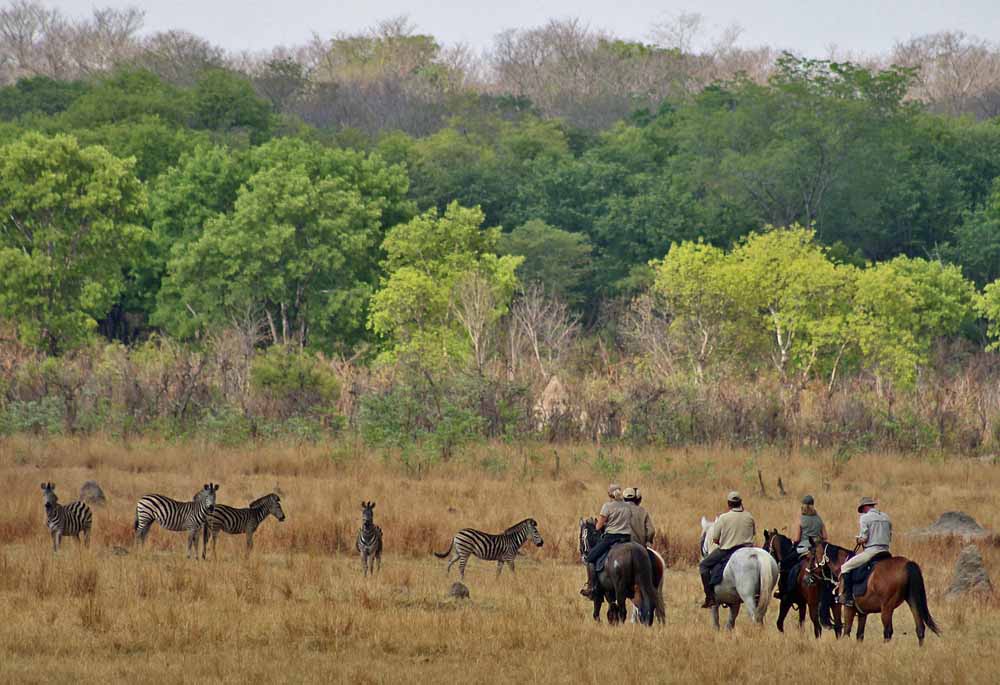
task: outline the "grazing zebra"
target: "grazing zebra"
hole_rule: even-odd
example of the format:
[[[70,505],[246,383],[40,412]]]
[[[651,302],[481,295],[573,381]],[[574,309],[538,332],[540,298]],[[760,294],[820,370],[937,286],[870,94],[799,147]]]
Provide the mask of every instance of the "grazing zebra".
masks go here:
[[[137,502],[135,521],[135,539],[142,546],[153,522],[158,522],[165,530],[189,532],[188,547],[188,558],[191,557],[192,548],[197,559],[197,534],[205,525],[208,515],[215,507],[216,493],[220,485],[208,483],[195,496],[191,502],[180,502],[158,494],[146,495]]]
[[[92,513],[87,504],[81,501],[76,501],[64,506],[59,504],[53,482],[41,483],[46,513],[46,524],[51,534],[54,552],[58,551],[62,536],[69,536],[76,537],[79,542],[82,532],[84,546],[89,548],[89,541],[92,524]]]
[[[515,569],[514,562],[520,548],[530,537],[538,548],[544,544],[535,519],[527,519],[509,528],[499,535],[495,535],[468,528],[462,529],[456,533],[448,550],[442,553],[433,552],[439,558],[446,558],[453,550],[453,555],[446,570],[446,575],[454,563],[459,560],[460,577],[464,579],[465,568],[470,554],[487,561],[498,561],[497,576],[501,573],[505,561],[513,573]]]
[[[370,572],[374,574],[376,560],[378,563],[378,569],[381,570],[381,556],[383,543],[381,527],[374,525],[373,518],[374,502],[361,502],[363,524],[357,536],[356,546],[361,556],[364,575],[367,576]]]
[[[213,558],[216,553],[216,545],[218,533],[222,531],[228,534],[238,534],[245,533],[247,537],[246,555],[248,556],[253,547],[253,536],[255,531],[269,515],[273,515],[280,522],[286,519],[280,503],[280,498],[276,493],[271,493],[251,502],[247,508],[236,508],[224,505],[216,505],[214,509],[208,516],[204,529],[202,558],[206,558],[207,544],[210,533],[213,546]]]

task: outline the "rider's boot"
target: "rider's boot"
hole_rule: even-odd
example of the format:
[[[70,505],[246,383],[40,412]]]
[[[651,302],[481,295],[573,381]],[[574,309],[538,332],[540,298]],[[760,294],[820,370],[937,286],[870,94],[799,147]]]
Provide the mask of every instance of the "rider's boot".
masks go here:
[[[588,577],[587,583],[580,589],[580,594],[588,598],[592,598],[594,589],[596,584],[596,574],[594,566],[591,562],[586,564]]]
[[[844,606],[852,607],[854,606],[853,585],[849,578],[850,572],[841,575],[840,584],[840,592],[838,598],[838,602]]]
[[[705,595],[705,599],[700,608],[710,608],[716,605],[716,601],[713,588],[710,581],[711,571],[707,569],[700,569],[702,582]]]

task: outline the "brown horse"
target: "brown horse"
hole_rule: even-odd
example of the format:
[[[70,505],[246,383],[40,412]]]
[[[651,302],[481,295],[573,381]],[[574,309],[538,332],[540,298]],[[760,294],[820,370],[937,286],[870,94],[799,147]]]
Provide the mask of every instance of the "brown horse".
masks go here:
[[[845,634],[850,636],[855,616],[858,620],[857,640],[863,640],[868,615],[877,613],[881,615],[884,639],[887,643],[893,636],[893,611],[906,601],[914,618],[919,645],[923,645],[926,627],[938,635],[942,634],[928,609],[925,585],[919,565],[905,557],[893,556],[877,563],[870,575],[865,593],[854,598],[854,606],[846,606]],[[813,551],[817,566],[827,580],[839,582],[841,566],[854,554],[847,549],[819,541],[814,544]]]
[[[780,598],[780,604],[777,625],[779,632],[783,632],[785,618],[793,606],[797,608],[799,615],[799,628],[803,627],[807,608],[814,630],[814,635],[817,639],[822,635],[821,617],[825,612],[827,602],[823,602],[824,594],[831,593],[830,584],[825,582],[815,564],[815,558],[811,550],[800,565],[800,556],[791,540],[776,530],[764,530],[765,548],[776,559],[783,574],[789,574],[797,567],[794,578],[789,578]],[[840,605],[833,605],[832,610],[834,620],[833,628],[838,639],[842,633],[841,610]]]

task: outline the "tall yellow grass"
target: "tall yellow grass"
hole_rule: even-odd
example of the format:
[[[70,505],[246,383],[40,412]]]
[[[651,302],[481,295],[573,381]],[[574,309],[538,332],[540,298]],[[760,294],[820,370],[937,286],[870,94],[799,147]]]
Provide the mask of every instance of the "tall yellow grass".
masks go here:
[[[827,452],[603,449],[600,460],[620,464],[615,480],[642,487],[671,568],[666,581],[668,625],[651,629],[592,624],[589,604],[576,593],[583,579],[576,548],[578,518],[597,511],[610,473],[596,468],[597,450],[592,446],[488,445],[469,449],[451,462],[418,471],[352,445],[268,445],[240,449],[134,442],[124,444],[98,438],[43,440],[17,437],[0,441],[0,681],[51,682],[135,679],[306,682],[496,681],[515,682],[613,682],[627,676],[655,682],[717,682],[830,679],[845,682],[995,682],[994,656],[1000,652],[1000,602],[993,598],[959,603],[943,599],[961,543],[910,538],[904,532],[928,525],[943,511],[961,509],[992,529],[1000,529],[996,500],[1000,467],[977,461],[884,454],[858,455],[846,462]],[[787,527],[793,521],[801,494],[813,493],[835,540],[848,545],[856,526],[855,502],[861,494],[876,494],[896,522],[896,551],[920,562],[927,580],[931,609],[946,633],[918,650],[907,608],[896,613],[896,639],[881,645],[878,617],[872,617],[864,646],[792,630],[782,636],[775,631],[776,602],[761,630],[740,619],[734,634],[715,634],[701,610],[695,564],[700,515],[715,515],[730,489],[740,489],[761,527]],[[239,505],[276,488],[281,494],[287,522],[267,521],[255,537],[255,555],[243,558],[244,539],[223,537],[217,559],[198,563],[184,559],[185,535],[154,528],[142,553],[131,549],[134,502],[150,491],[187,499],[207,481],[220,482],[219,502]],[[494,577],[495,565],[471,560],[467,578],[471,600],[448,600],[444,563],[431,557],[463,525],[498,531],[529,515],[539,520],[545,547],[526,546],[515,576]],[[64,503],[90,478],[102,484],[109,504],[96,509],[91,549],[83,550],[71,539],[53,556],[44,522],[39,482],[53,480]],[[383,574],[365,581],[352,543],[360,522],[360,501],[374,499],[386,546]],[[987,566],[996,572],[1000,550],[992,541],[981,543]],[[757,470],[763,475],[767,496],[759,494]],[[788,494],[776,490],[779,475]]]

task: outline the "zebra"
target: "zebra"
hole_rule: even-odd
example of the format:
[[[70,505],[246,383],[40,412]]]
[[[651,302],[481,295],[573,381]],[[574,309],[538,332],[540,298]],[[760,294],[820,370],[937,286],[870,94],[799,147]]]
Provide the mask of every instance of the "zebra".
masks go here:
[[[75,501],[66,506],[58,504],[58,498],[55,492],[55,486],[52,482],[41,483],[46,513],[46,524],[51,534],[53,545],[53,552],[57,552],[63,536],[76,537],[79,543],[81,532],[83,536],[83,545],[89,548],[89,542],[92,523],[92,513],[88,505],[81,501]]]
[[[361,502],[363,523],[357,536],[356,547],[360,553],[364,576],[375,572],[375,562],[378,561],[378,569],[381,570],[381,557],[383,545],[382,529],[373,523],[373,511],[375,507],[375,502]]]
[[[220,531],[230,534],[246,533],[246,553],[248,557],[253,547],[253,536],[255,531],[268,516],[273,514],[280,523],[286,519],[280,503],[280,497],[275,493],[271,493],[249,503],[248,508],[236,508],[225,505],[216,505],[214,509],[208,516],[204,529],[202,558],[206,559],[207,545],[210,533],[213,547],[213,558],[216,554],[217,537]]]
[[[187,557],[191,557],[192,547],[197,559],[197,534],[205,525],[208,515],[215,507],[216,493],[219,488],[217,484],[208,483],[197,493],[192,501],[180,502],[159,494],[147,494],[137,502],[134,526],[135,530],[135,540],[142,546],[153,522],[159,522],[164,529],[174,531],[189,531]]]
[[[456,533],[448,550],[442,553],[433,552],[437,558],[446,558],[453,550],[453,555],[446,570],[446,575],[454,563],[459,562],[460,577],[464,580],[464,574],[469,556],[474,555],[486,561],[497,561],[497,576],[498,578],[506,561],[513,573],[515,569],[514,562],[520,548],[530,537],[536,546],[541,547],[543,543],[536,521],[530,518],[522,521],[506,530],[501,534],[495,535],[468,528],[462,529]]]

